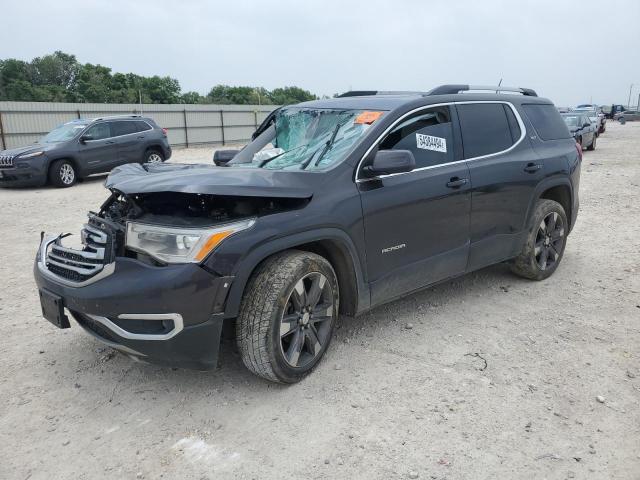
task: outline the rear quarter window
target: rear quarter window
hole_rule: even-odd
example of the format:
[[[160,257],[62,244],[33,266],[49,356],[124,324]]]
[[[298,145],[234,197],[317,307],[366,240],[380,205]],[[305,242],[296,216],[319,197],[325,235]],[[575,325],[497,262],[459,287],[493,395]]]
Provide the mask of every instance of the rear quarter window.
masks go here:
[[[550,140],[567,139],[572,138],[570,133],[565,123],[554,105],[550,104],[525,104],[521,106],[531,122],[541,140]]]

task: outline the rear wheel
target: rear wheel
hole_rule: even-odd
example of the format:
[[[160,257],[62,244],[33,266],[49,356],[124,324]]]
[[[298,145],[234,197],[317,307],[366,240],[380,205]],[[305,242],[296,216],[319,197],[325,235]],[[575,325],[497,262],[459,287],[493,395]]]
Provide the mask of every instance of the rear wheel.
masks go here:
[[[552,200],[539,199],[530,222],[527,239],[519,256],[515,258],[511,266],[511,270],[518,275],[533,280],[543,280],[552,275],[562,259],[566,243],[566,236],[568,232],[568,224],[566,214],[562,205]]]
[[[77,180],[77,174],[73,163],[67,160],[59,160],[52,163],[49,169],[49,180],[52,185],[61,188],[69,187],[75,184]]]
[[[244,363],[250,371],[268,380],[283,383],[293,383],[299,381],[315,367],[329,346],[338,312],[339,292],[335,272],[327,260],[316,254],[299,251],[288,251],[274,256],[264,262],[252,276],[247,286],[236,323],[236,340]]]
[[[583,144],[581,135],[580,137],[579,135],[576,139],[576,141],[580,146],[582,149]]]
[[[144,163],[156,164],[161,163],[164,161],[164,157],[161,152],[160,152],[156,150],[149,150],[145,152],[145,156],[143,162]]]

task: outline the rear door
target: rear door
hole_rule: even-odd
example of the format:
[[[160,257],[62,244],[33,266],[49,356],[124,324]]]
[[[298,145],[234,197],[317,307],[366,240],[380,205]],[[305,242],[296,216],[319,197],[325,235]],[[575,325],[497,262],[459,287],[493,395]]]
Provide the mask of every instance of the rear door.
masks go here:
[[[137,162],[138,163],[143,160],[144,149],[145,141],[144,142],[145,133],[140,131],[140,123],[147,123],[135,120],[117,120],[112,122],[112,128],[114,132],[118,148],[118,156],[117,163],[121,164]]]
[[[82,163],[89,173],[93,173],[109,171],[119,155],[115,139],[113,137],[109,122],[99,122],[90,126],[83,134],[84,137],[89,136],[93,138],[78,145],[78,154]]]
[[[457,104],[464,149],[464,156],[468,163],[472,188],[472,203],[470,229],[470,246],[468,270],[474,270],[510,258],[520,246],[520,240],[524,227],[530,200],[536,186],[543,177],[543,162],[531,147],[526,137],[526,129],[520,115],[512,104],[503,102],[470,102]]]
[[[470,193],[469,174],[466,164],[461,158],[461,151],[454,110],[448,106],[423,108],[398,122],[381,140],[376,148],[381,149],[410,150],[415,156],[417,168],[413,171],[400,174],[383,175],[375,179],[358,180],[364,217],[367,267],[371,290],[371,303],[375,305],[448,277],[462,273],[466,267],[469,236]]]

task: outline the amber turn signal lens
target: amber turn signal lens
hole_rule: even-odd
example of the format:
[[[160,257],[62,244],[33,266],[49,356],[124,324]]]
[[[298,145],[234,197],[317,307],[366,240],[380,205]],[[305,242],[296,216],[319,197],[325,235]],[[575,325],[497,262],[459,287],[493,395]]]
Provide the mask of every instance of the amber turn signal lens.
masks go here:
[[[233,233],[232,229],[227,231],[219,232],[212,235],[209,238],[200,250],[194,257],[196,261],[201,261],[217,246],[228,236]]]

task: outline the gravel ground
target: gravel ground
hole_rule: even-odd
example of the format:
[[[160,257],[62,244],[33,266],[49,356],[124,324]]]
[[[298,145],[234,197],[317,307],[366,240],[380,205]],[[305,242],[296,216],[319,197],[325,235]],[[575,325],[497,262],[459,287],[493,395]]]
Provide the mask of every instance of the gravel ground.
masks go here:
[[[220,369],[209,373],[177,370],[141,364],[102,346],[76,326],[59,331],[42,319],[31,269],[41,230],[78,232],[88,210],[106,198],[102,177],[88,180],[70,190],[44,189],[1,190],[0,324],[4,329],[0,352],[0,479],[175,479],[278,478],[425,479],[640,479],[640,227],[640,123],[610,124],[594,152],[585,152],[582,174],[580,214],[558,271],[547,281],[535,283],[512,276],[505,265],[494,266],[400,300],[355,319],[344,318],[324,361],[311,376],[294,386],[271,385],[247,372],[231,345],[224,345]],[[177,150],[172,161],[211,161],[211,148]]]

